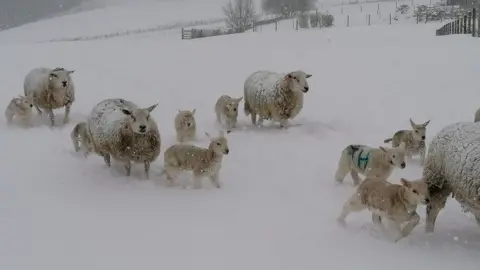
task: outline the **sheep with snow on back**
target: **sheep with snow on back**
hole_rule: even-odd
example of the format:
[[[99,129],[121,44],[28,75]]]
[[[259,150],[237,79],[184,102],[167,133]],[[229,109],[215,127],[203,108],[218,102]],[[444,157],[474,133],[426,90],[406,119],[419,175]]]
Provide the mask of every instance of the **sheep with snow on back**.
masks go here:
[[[303,95],[310,89],[307,81],[312,75],[306,73],[300,70],[294,71],[286,74],[282,74],[261,70],[254,73],[248,76],[244,84],[244,111],[246,116],[251,115],[252,124],[257,125],[256,115],[259,115],[258,124],[260,127],[265,119],[270,120],[273,122],[279,122],[281,128],[286,128],[288,120],[296,117],[303,107]]]
[[[183,110],[185,111],[179,110],[175,118],[174,123],[177,139],[180,142],[190,141],[195,139],[196,137],[196,124],[195,117],[194,117],[196,109],[191,110],[193,111]]]
[[[480,168],[477,161],[480,160],[480,124],[469,122],[458,122],[453,124],[448,125],[438,132],[431,142],[429,148],[423,172],[423,177],[428,186],[431,198],[426,210],[426,232],[433,232],[438,214],[445,206],[447,199],[451,195],[459,202],[465,212],[470,212],[475,218],[480,227]]]
[[[71,138],[75,151],[76,152],[77,152],[82,148],[85,158],[89,155],[89,153],[93,152],[93,146],[91,138],[89,132],[87,128],[87,123],[85,122],[80,122],[75,125],[70,134]]]
[[[65,107],[65,113],[63,123],[67,123],[69,120],[69,116],[72,104],[75,100],[75,87],[71,75],[75,70],[66,70],[62,68],[57,68],[53,69],[47,68],[35,68],[26,75],[24,83],[24,89],[25,95],[33,95],[33,103],[39,115],[42,115],[42,109],[48,114],[51,122],[51,125],[54,126],[54,115],[53,110]]]
[[[11,124],[14,117],[18,118],[25,122],[30,126],[33,124],[32,121],[33,94],[26,95],[28,96],[23,96],[19,95],[18,97],[12,99],[7,107],[5,111],[5,115],[8,124]]]
[[[223,95],[219,97],[215,105],[215,109],[216,117],[217,122],[221,124],[223,123],[226,127],[228,133],[230,133],[232,129],[236,127],[238,115],[238,107],[239,103],[244,97],[237,98],[233,98],[227,95]]]
[[[180,171],[192,171],[194,178],[194,188],[196,189],[201,188],[202,184],[201,182],[203,177],[209,177],[212,183],[215,187],[220,188],[219,176],[219,172],[221,168],[223,155],[228,155],[229,151],[228,142],[224,135],[224,131],[220,131],[220,135],[217,137],[211,137],[207,132],[206,134],[210,141],[209,148],[203,148],[188,144],[178,144],[170,146],[164,153],[164,168],[162,175],[166,173],[169,184],[173,184],[174,180]],[[186,188],[186,184],[184,183],[184,188]]]
[[[423,167],[426,151],[425,141],[426,135],[426,126],[429,124],[430,120],[422,124],[417,124],[410,118],[410,123],[413,129],[409,130],[400,130],[395,133],[392,138],[385,139],[383,143],[387,143],[391,142],[392,146],[395,147],[399,146],[401,142],[405,142],[405,148],[406,156],[411,159],[413,155],[420,155],[420,162]]]
[[[130,176],[131,163],[143,163],[146,177],[148,180],[149,174],[150,164],[156,160],[160,153],[161,140],[157,125],[150,113],[156,108],[158,104],[153,105],[147,108],[141,108],[132,102],[119,98],[114,99],[107,99],[97,104],[92,110],[87,122],[87,128],[90,133],[93,146],[94,152],[103,157],[107,167],[111,166],[111,157],[116,160],[124,163],[127,175]]]
[[[345,218],[352,212],[359,212],[367,209],[371,211],[373,220],[375,224],[379,225],[383,232],[387,232],[382,220],[386,221],[387,225],[393,229],[395,242],[409,235],[418,224],[421,218],[416,211],[418,204],[426,204],[430,202],[429,194],[427,186],[423,179],[412,181],[402,178],[401,185],[391,183],[385,180],[371,179],[367,178],[358,186],[356,190],[344,204],[340,216],[336,219],[341,225],[345,225]],[[403,222],[408,222],[403,228],[401,226]]]

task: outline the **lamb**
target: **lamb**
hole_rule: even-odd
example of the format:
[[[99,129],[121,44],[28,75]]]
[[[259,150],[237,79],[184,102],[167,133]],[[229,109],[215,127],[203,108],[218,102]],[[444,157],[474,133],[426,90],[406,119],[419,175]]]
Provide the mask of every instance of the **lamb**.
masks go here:
[[[8,124],[11,124],[14,117],[16,117],[20,119],[24,122],[31,126],[33,124],[32,121],[33,94],[26,95],[28,96],[23,96],[19,95],[18,97],[12,99],[7,107],[5,111],[5,115]]]
[[[70,135],[76,153],[80,150],[80,145],[84,153],[85,159],[89,154],[89,153],[93,152],[93,146],[91,138],[87,128],[87,123],[85,122],[80,122],[75,125]]]
[[[480,121],[480,107],[475,113],[474,122],[476,122]]]
[[[164,169],[161,175],[167,173],[167,180],[171,186],[179,172],[184,171],[192,171],[194,178],[194,188],[197,189],[203,187],[201,182],[203,177],[209,177],[212,183],[215,187],[220,188],[219,176],[219,172],[221,168],[223,155],[229,155],[229,150],[227,138],[225,138],[223,131],[220,131],[220,135],[217,137],[212,137],[207,133],[205,133],[210,140],[209,148],[203,148],[188,144],[178,144],[170,146],[164,153]],[[185,182],[182,187],[186,188]]]
[[[93,146],[94,152],[103,157],[107,167],[111,166],[110,157],[125,164],[126,174],[130,177],[131,163],[143,163],[146,177],[149,180],[149,174],[150,164],[156,160],[160,153],[161,139],[156,123],[150,113],[157,107],[158,103],[147,108],[141,108],[132,102],[119,98],[103,100],[93,108],[87,120],[87,129],[89,130]]]
[[[299,113],[303,107],[303,94],[308,92],[309,86],[307,81],[312,75],[308,74],[300,70],[294,71],[287,74],[281,74],[263,70],[252,73],[246,80],[244,84],[244,111],[246,116],[250,115],[253,126],[257,124],[256,116],[259,115],[258,126],[262,126],[264,118],[273,122],[279,122],[281,128],[286,128],[289,119],[294,119]]]
[[[474,215],[479,226],[480,226],[480,170],[478,164],[480,157],[480,126],[478,123],[466,122],[457,122],[446,126],[437,133],[430,144],[423,172],[423,177],[428,186],[431,198],[426,210],[426,232],[433,232],[436,220],[440,210],[444,208],[447,200],[450,194],[459,202],[465,212],[469,212]]]
[[[355,186],[360,183],[359,173],[363,175],[367,178],[376,178],[382,180],[386,180],[391,174],[396,166],[402,169],[406,168],[405,159],[405,143],[402,141],[398,147],[388,148],[381,147],[377,148],[373,148],[363,145],[348,145],[342,152],[338,163],[338,167],[335,175],[335,179],[337,182],[342,183],[346,175],[350,172]]]
[[[385,139],[383,143],[391,143],[393,147],[397,147],[402,142],[404,142],[406,146],[405,149],[406,155],[410,160],[413,155],[420,155],[420,162],[422,167],[424,164],[426,149],[425,143],[426,133],[426,126],[429,124],[430,120],[429,120],[422,124],[418,124],[414,123],[412,119],[410,119],[412,130],[400,130],[395,133],[392,138]]]
[[[175,118],[174,123],[177,139],[180,142],[190,141],[195,139],[196,135],[196,124],[195,117],[194,117],[196,109],[195,108],[191,111],[185,110],[184,111],[178,110],[178,112]]]
[[[352,212],[359,212],[368,208],[372,213],[373,217],[378,216],[376,224],[379,225],[382,231],[386,232],[386,226],[380,221],[384,219],[389,227],[391,226],[395,234],[394,237],[395,242],[409,235],[418,224],[421,218],[416,211],[418,204],[428,204],[430,201],[427,185],[422,179],[411,181],[401,178],[401,185],[390,183],[384,180],[372,179],[367,178],[357,187],[356,191],[345,203],[337,220],[341,225],[345,225],[345,218]],[[403,222],[408,222],[402,229],[401,226]]]
[[[57,68],[53,69],[47,68],[35,68],[26,75],[24,83],[24,89],[25,95],[33,94],[33,103],[39,115],[42,115],[41,107],[49,116],[52,126],[54,126],[54,116],[53,109],[57,109],[65,107],[65,113],[63,123],[68,123],[71,107],[75,100],[75,87],[71,75],[75,70],[66,70],[62,68]]]
[[[227,133],[230,133],[232,129],[236,127],[238,115],[238,107],[239,103],[244,97],[237,98],[233,98],[227,95],[223,95],[219,97],[215,105],[215,109],[216,117],[218,123],[222,124],[222,119],[227,130]]]

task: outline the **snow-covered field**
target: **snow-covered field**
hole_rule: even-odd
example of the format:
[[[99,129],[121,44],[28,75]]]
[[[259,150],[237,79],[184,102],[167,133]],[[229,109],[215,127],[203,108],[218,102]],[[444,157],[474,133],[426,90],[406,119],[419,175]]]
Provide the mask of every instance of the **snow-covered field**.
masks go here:
[[[159,35],[127,36],[114,39],[79,42],[41,43],[16,42],[12,39],[20,28],[0,33],[0,42],[5,35],[10,42],[0,43],[1,99],[5,107],[11,98],[23,92],[23,80],[26,73],[36,66],[61,67],[77,70],[73,75],[77,90],[69,124],[49,129],[47,117],[37,117],[35,128],[8,127],[4,119],[0,119],[2,175],[0,186],[0,269],[16,270],[153,269],[239,270],[250,269],[286,269],[290,270],[331,269],[479,269],[480,229],[472,218],[462,213],[458,204],[452,198],[440,214],[434,234],[425,234],[423,220],[409,237],[395,244],[385,240],[372,224],[370,215],[365,212],[350,216],[346,228],[339,227],[335,221],[343,203],[354,190],[349,175],[343,185],[335,185],[333,177],[340,152],[347,144],[358,143],[377,146],[398,129],[409,128],[409,118],[421,123],[431,118],[427,133],[427,141],[444,126],[455,121],[472,121],[480,96],[477,77],[480,67],[479,40],[466,36],[434,37],[438,24],[398,25],[251,33],[182,41],[179,36]],[[196,109],[199,139],[195,144],[206,147],[208,142],[204,132],[216,133],[213,108],[218,95],[227,94],[237,97],[242,95],[244,78],[257,69],[268,69],[281,72],[302,69],[314,75],[309,80],[311,90],[305,96],[304,108],[287,131],[268,126],[254,131],[240,104],[239,129],[228,135],[230,152],[224,159],[220,177],[224,187],[215,190],[206,180],[202,191],[167,186],[159,175],[163,164],[163,151],[175,142],[173,119],[178,109]],[[162,137],[162,154],[152,166],[151,180],[143,180],[143,165],[133,166],[131,177],[126,177],[121,166],[106,168],[102,158],[93,155],[86,159],[74,152],[69,136],[74,124],[85,119],[94,105],[105,98],[122,97],[145,107],[160,102],[152,114],[159,126]],[[421,169],[414,160],[403,170],[396,170],[391,179],[396,183],[401,176],[412,180],[421,176]],[[56,110],[57,122],[61,122],[64,110]],[[423,219],[425,207],[420,207],[419,212]]]

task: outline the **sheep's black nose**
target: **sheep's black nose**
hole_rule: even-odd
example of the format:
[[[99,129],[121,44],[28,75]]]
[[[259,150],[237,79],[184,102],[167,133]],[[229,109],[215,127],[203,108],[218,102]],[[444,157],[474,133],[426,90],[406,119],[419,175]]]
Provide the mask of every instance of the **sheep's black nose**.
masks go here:
[[[227,155],[229,153],[229,149],[226,149],[225,152]]]
[[[67,86],[67,81],[63,81],[62,83],[64,88],[65,87]]]
[[[304,92],[308,92],[309,88],[310,87],[304,87]]]
[[[146,127],[145,125],[140,125],[139,128],[141,131],[145,131]]]
[[[33,107],[32,103],[31,105],[30,103],[30,107]]]
[[[426,204],[430,203],[430,200],[427,198],[426,197],[425,202]]]
[[[402,169],[405,168],[406,165],[404,161],[403,163],[402,161],[401,166]]]
[[[425,140],[425,136],[422,136],[422,140]]]
[[[188,122],[187,127],[190,127],[192,125],[189,123]]]

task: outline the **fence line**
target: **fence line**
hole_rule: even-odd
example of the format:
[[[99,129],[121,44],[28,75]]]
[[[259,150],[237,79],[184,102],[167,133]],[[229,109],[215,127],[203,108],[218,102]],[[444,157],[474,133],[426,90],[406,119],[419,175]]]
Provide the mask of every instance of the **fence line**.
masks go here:
[[[455,34],[470,34],[474,37],[480,37],[478,30],[480,29],[480,21],[477,15],[477,8],[473,8],[468,14],[444,25],[440,28],[436,30],[436,36],[450,35]]]

